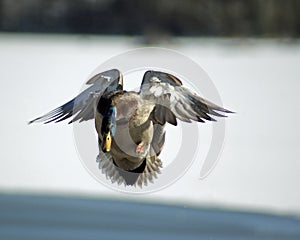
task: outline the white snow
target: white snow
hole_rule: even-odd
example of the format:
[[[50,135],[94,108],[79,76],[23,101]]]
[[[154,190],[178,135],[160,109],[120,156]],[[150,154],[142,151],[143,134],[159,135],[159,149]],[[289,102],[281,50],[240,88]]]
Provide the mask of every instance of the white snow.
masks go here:
[[[79,160],[73,140],[73,127],[66,123],[43,125],[44,124],[26,125],[28,121],[51,110],[74,97],[95,68],[104,61],[124,51],[140,47],[132,38],[122,37],[91,37],[73,36],[0,34],[1,91],[0,98],[1,106],[0,145],[0,191],[7,192],[54,193],[72,195],[104,196],[149,201],[163,201],[176,203],[259,209],[282,212],[300,213],[300,153],[299,147],[300,97],[299,93],[300,79],[300,42],[284,42],[276,40],[216,39],[177,39],[171,44],[161,46],[175,50],[189,57],[201,66],[209,75],[218,89],[225,107],[238,113],[226,119],[226,141],[218,164],[208,177],[203,180],[199,179],[202,155],[208,149],[211,125],[200,125],[200,131],[202,144],[199,150],[199,160],[195,161],[186,174],[174,184],[160,191],[144,195],[133,195],[116,192],[102,185],[89,175]],[[172,159],[172,153],[176,154],[180,141],[180,132],[170,127],[162,157]],[[125,81],[126,89],[131,85]]]

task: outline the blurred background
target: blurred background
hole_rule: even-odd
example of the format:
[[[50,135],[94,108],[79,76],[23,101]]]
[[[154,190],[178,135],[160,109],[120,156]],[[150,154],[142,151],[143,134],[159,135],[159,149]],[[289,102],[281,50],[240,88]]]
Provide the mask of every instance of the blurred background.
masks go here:
[[[148,38],[156,38],[180,36],[252,37],[299,37],[300,31],[300,18],[299,14],[300,6],[299,1],[289,0],[284,2],[277,0],[246,0],[242,1],[234,0],[227,1],[213,0],[208,1],[198,0],[189,0],[185,1],[175,0],[152,1],[124,0],[75,0],[71,2],[67,0],[40,1],[36,0],[20,0],[17,4],[8,0],[1,0],[0,7],[1,16],[0,25],[2,31],[13,32],[89,34],[141,36]]]
[[[208,0],[162,0],[158,1],[114,0],[22,0],[16,1],[0,0],[0,79],[1,83],[0,188],[0,239],[121,239],[127,239],[132,237],[178,239],[300,239],[300,173],[299,129],[300,29],[300,2],[295,0]],[[29,120],[58,106],[76,95],[92,71],[103,62],[125,51],[146,46],[156,46],[175,50],[192,59],[206,71],[216,86],[225,107],[238,113],[226,119],[226,140],[218,163],[209,176],[204,179],[199,178],[201,162],[196,160],[184,176],[171,186],[157,192],[140,195],[133,195],[116,192],[102,185],[89,175],[79,160],[73,138],[73,127],[64,123],[53,125],[26,125]],[[172,151],[173,139],[167,137],[167,147],[164,152]],[[200,132],[208,132],[212,125],[200,125]],[[204,145],[210,143],[203,139]]]

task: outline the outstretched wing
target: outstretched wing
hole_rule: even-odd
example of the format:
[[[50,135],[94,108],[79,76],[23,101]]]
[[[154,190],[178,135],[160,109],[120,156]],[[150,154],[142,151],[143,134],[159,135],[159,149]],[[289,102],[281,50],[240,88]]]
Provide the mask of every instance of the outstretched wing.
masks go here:
[[[185,122],[191,122],[192,120],[200,122],[205,122],[205,120],[214,121],[216,120],[210,116],[226,117],[223,113],[232,113],[232,112],[202,98],[188,89],[182,86],[182,82],[177,78],[171,74],[157,71],[147,71],[144,75],[140,91],[140,96],[145,100],[151,101],[155,103],[155,107],[152,113],[152,118],[157,122],[161,124],[168,122],[174,125],[177,125],[176,118],[177,118]]]
[[[57,108],[42,116],[30,121],[29,124],[36,122],[41,122],[45,123],[54,122],[59,122],[69,118],[73,117],[70,123],[77,121],[86,121],[94,118],[94,108],[100,96],[105,93],[118,89],[123,89],[123,82],[122,75],[120,71],[116,69],[112,69],[98,74],[92,77],[86,84],[91,86],[86,89],[77,96],[68,102],[61,106]]]

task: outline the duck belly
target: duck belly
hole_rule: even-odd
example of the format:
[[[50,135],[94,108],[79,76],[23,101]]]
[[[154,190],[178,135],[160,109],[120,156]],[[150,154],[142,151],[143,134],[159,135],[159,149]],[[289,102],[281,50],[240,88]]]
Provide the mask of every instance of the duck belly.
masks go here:
[[[125,170],[131,170],[135,169],[140,166],[143,161],[146,157],[149,151],[151,142],[153,137],[153,126],[152,121],[149,120],[142,125],[132,128],[132,124],[128,123],[118,124],[117,127],[116,134],[113,140],[111,151],[110,153],[114,160],[117,165],[121,168]],[[142,151],[137,151],[138,145],[142,145]]]

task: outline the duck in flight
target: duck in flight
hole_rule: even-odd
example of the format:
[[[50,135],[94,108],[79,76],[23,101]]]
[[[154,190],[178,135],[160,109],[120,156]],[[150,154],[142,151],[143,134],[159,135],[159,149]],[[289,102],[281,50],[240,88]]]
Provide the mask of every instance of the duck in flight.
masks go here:
[[[139,92],[123,90],[123,77],[121,72],[115,68],[95,75],[86,84],[90,86],[73,99],[48,113],[29,122],[29,124],[36,122],[48,123],[52,122],[56,123],[67,119],[71,119],[69,123],[86,121],[94,119],[98,137],[99,153],[97,160],[99,167],[108,179],[119,184],[139,186],[143,186],[153,182],[160,172],[163,164],[158,157],[163,147],[165,140],[165,127],[166,123],[177,126],[177,119],[186,122],[195,122],[216,121],[212,116],[223,117],[232,112],[204,99],[183,86],[181,81],[173,75],[168,73],[150,70],[145,72]]]

